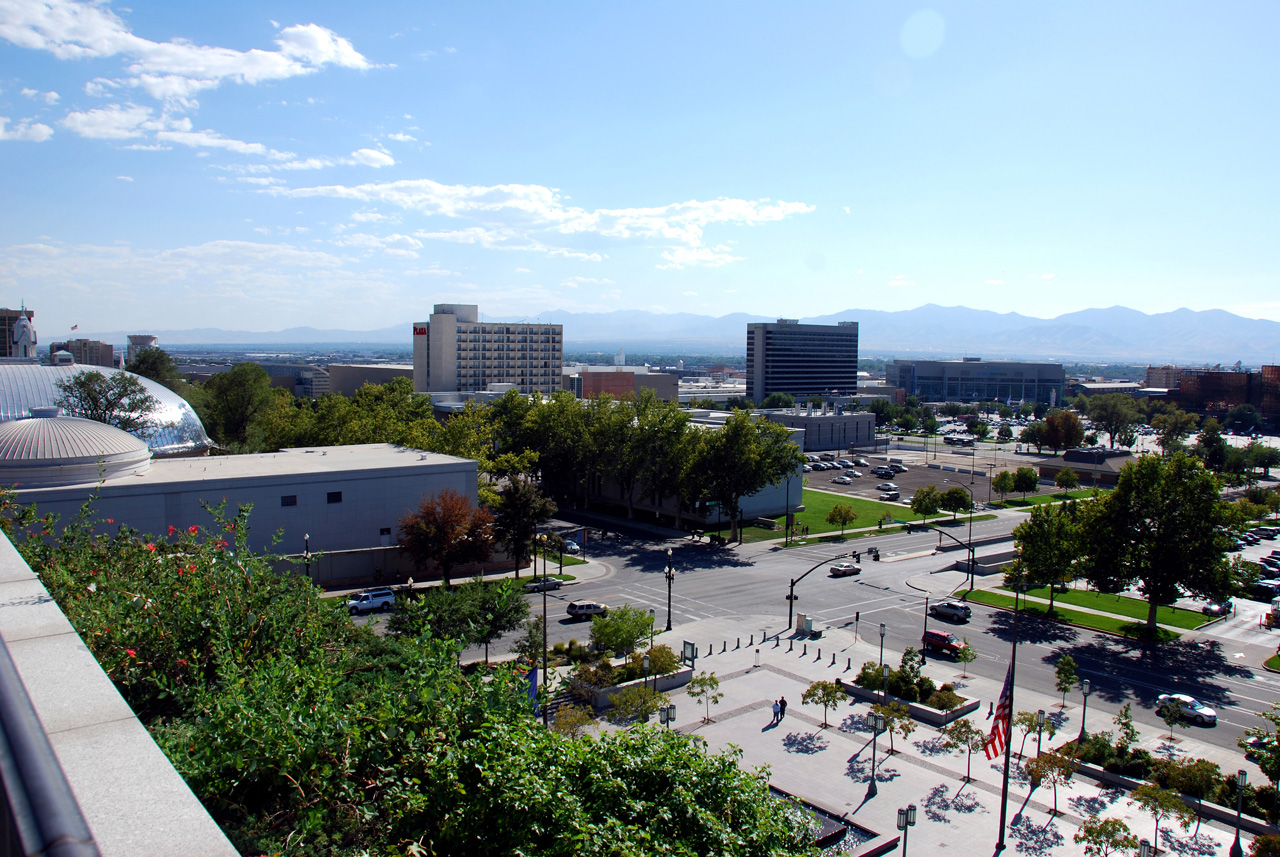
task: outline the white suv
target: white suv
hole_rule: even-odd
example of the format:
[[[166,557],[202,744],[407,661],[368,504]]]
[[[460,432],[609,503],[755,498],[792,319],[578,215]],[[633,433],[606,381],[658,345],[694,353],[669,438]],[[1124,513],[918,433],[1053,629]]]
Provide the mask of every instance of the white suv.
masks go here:
[[[351,615],[376,611],[383,612],[389,612],[395,608],[395,593],[389,589],[377,589],[351,595],[347,601],[347,608]]]

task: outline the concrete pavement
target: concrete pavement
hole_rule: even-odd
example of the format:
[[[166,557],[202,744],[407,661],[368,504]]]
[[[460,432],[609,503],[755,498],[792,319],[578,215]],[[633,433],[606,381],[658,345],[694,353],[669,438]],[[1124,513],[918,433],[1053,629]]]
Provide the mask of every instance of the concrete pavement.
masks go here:
[[[773,784],[888,837],[896,836],[896,810],[914,802],[919,808],[917,826],[908,833],[911,853],[983,854],[994,850],[999,826],[1001,767],[978,754],[972,760],[972,782],[965,782],[966,754],[946,750],[937,730],[921,723],[908,740],[895,739],[895,753],[886,757],[887,735],[876,741],[878,796],[867,798],[867,784],[871,771],[872,736],[866,724],[867,704],[846,702],[830,713],[830,728],[822,728],[822,709],[799,702],[804,691],[814,680],[850,680],[864,661],[879,661],[879,637],[855,639],[851,629],[825,629],[821,640],[791,639],[777,617],[758,615],[703,620],[683,625],[656,638],[678,652],[686,639],[699,647],[696,670],[716,673],[725,697],[711,709],[711,722],[703,723],[704,707],[679,690],[671,695],[677,706],[676,728],[703,737],[713,748],[740,747],[743,766],[769,765]],[[1080,776],[1057,791],[1058,814],[1054,817],[1052,788],[1031,789],[1015,763],[1008,806],[1007,853],[1049,855],[1084,855],[1072,838],[1085,818],[1094,815],[1122,818],[1139,837],[1152,838],[1154,822],[1120,793]],[[1141,745],[1158,755],[1207,757],[1228,771],[1246,767],[1254,783],[1262,781],[1260,772],[1237,753],[1196,740],[1193,730],[1182,730],[1175,739],[1140,725]],[[988,709],[1001,690],[999,681],[962,676],[960,665],[931,657],[923,671],[938,683],[953,682],[962,695],[979,698],[984,704],[969,717],[986,732]],[[1234,833],[1222,825],[1205,820],[1198,831],[1160,826],[1160,848],[1201,855],[1225,854]],[[1080,694],[1069,695],[1065,709],[1059,698],[1017,689],[1014,711],[1045,710],[1058,729],[1057,743],[1079,732]],[[790,705],[781,723],[772,723],[771,702],[785,696]],[[1108,716],[1089,721],[1092,730],[1114,729]],[[885,650],[884,661],[896,667],[901,652]],[[1015,731],[1013,750],[1020,750],[1022,733]],[[770,638],[759,646],[762,630]],[[1034,737],[1026,743],[1034,754]]]

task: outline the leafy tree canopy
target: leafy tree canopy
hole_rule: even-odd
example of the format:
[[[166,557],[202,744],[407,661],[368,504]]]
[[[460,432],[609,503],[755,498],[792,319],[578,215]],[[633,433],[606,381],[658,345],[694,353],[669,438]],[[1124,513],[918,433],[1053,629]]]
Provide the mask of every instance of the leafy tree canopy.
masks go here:
[[[103,423],[145,437],[154,432],[157,425],[152,415],[159,407],[159,402],[138,379],[123,373],[86,370],[56,382],[58,393],[56,404],[70,415]]]

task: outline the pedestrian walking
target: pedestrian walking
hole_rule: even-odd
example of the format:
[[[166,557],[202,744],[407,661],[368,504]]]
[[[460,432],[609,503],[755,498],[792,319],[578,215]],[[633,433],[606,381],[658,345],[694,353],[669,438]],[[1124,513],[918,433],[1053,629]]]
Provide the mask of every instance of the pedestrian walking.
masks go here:
[[[779,707],[779,719],[784,718],[786,713],[787,703],[785,697],[780,698],[778,705]]]
[[[780,719],[780,704],[778,701],[774,701],[772,705],[773,723],[777,723]]]

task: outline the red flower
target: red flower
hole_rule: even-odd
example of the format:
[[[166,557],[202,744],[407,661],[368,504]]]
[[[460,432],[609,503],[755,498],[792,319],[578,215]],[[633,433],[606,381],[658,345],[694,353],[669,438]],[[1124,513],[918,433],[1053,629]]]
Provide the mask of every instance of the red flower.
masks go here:
[[[190,573],[195,573],[196,569],[196,567],[193,563],[192,565],[187,566],[187,571]]]
[[[173,536],[176,531],[175,527],[173,525],[169,525],[168,528],[168,534],[169,536]]]
[[[146,547],[149,551],[154,552],[156,549],[156,545],[153,543],[148,543],[147,542]]]
[[[197,525],[191,525],[188,529],[188,533],[192,535],[196,535],[199,529]]]
[[[182,666],[186,666],[188,665],[188,661],[183,659],[178,659],[176,662],[177,665]]]
[[[109,524],[114,522],[114,519],[112,518],[107,518],[106,520]]]
[[[136,658],[136,651],[132,649],[127,649],[126,651],[127,655],[131,658]]]

